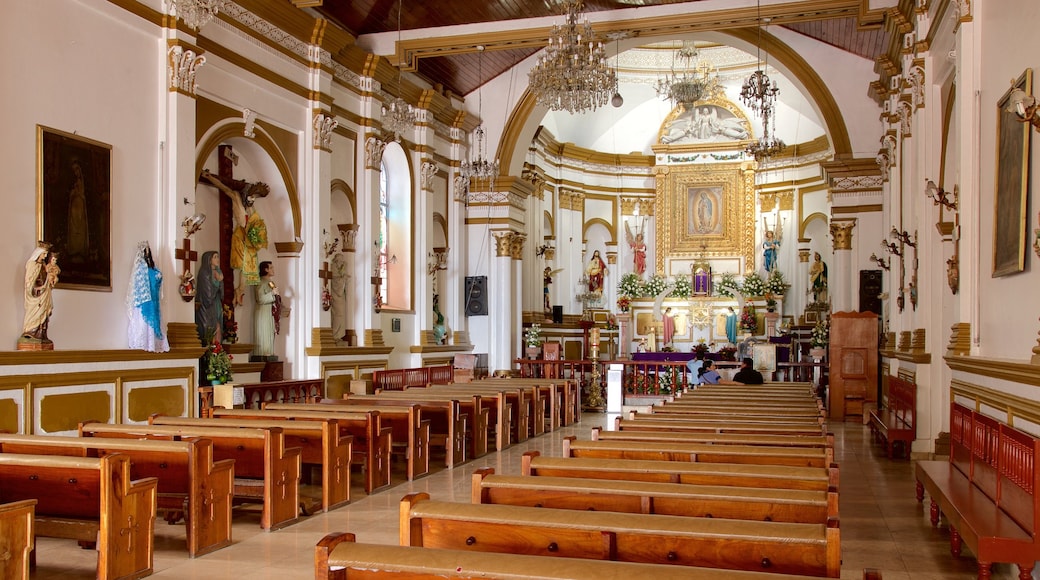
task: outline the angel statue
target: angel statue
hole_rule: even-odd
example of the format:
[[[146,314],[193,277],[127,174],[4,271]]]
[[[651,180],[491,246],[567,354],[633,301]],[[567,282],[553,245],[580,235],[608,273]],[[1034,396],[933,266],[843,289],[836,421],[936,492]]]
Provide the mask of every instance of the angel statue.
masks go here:
[[[646,269],[646,246],[643,233],[640,229],[633,236],[628,221],[625,221],[625,230],[626,240],[633,253],[634,272],[641,277],[644,273]]]

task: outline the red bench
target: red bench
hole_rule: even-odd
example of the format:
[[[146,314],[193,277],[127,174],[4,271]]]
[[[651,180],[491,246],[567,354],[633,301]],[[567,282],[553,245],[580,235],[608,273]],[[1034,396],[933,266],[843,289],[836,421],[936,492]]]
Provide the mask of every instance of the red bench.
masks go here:
[[[1035,462],[1040,451],[1039,439],[954,402],[951,406],[951,449],[949,461],[918,461],[915,467],[917,501],[923,501],[926,490],[931,499],[930,517],[933,525],[938,525],[940,513],[947,519],[950,529],[951,552],[957,557],[964,542],[976,556],[979,580],[990,578],[992,562],[1014,563],[1019,567],[1019,579],[1030,580],[1034,562],[1040,558],[1040,544],[1037,533],[1040,522],[1040,504],[1037,500],[1037,488],[1040,484],[1040,473]]]
[[[885,444],[888,457],[893,459],[895,443],[901,443],[905,456],[909,459],[911,450],[911,446],[916,437],[916,384],[897,377],[889,377],[887,397],[883,408],[871,411],[868,424],[875,440]]]

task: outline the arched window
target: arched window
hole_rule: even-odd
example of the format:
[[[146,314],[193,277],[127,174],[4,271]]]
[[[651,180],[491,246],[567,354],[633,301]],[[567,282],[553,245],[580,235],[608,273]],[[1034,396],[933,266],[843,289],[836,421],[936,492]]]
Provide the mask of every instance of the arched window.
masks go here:
[[[411,282],[409,274],[411,270],[412,224],[412,199],[410,171],[404,150],[397,143],[391,143],[385,148],[380,170],[378,209],[378,231],[376,243],[379,276],[382,280],[378,290],[384,308],[406,310],[411,309]]]

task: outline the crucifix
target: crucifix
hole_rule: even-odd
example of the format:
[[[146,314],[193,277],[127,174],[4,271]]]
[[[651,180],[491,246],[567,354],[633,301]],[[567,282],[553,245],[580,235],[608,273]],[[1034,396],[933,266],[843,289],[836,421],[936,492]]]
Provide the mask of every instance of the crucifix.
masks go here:
[[[198,257],[197,251],[191,249],[191,243],[190,238],[185,237],[182,241],[182,248],[177,248],[175,252],[175,259],[183,261],[183,270],[189,273],[193,262],[197,261]]]

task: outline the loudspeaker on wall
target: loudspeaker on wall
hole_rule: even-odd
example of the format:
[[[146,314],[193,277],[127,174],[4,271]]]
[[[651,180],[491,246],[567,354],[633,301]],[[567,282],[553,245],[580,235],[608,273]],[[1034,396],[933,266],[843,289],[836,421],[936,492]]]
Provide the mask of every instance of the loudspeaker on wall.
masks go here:
[[[552,319],[554,323],[559,324],[563,323],[563,305],[554,305],[552,308]]]
[[[468,276],[465,278],[464,293],[464,303],[466,316],[484,316],[488,314],[487,295],[487,276]]]

